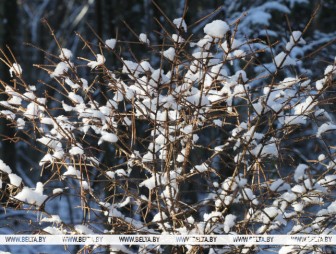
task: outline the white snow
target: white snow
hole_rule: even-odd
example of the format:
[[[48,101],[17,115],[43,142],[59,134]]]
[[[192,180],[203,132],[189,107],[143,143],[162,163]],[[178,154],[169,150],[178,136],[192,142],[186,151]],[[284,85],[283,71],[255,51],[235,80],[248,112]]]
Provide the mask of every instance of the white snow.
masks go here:
[[[118,91],[114,94],[113,99],[114,101],[119,102],[123,101],[124,100],[124,96],[123,95],[120,91]]]
[[[22,99],[22,94],[21,96],[18,92],[14,91],[14,89],[10,86],[7,85],[5,88],[5,93],[11,96],[11,97],[7,102],[12,105],[21,105]],[[3,103],[5,102],[1,102],[2,105],[7,106]]]
[[[160,145],[164,145],[166,143],[166,139],[164,135],[160,134],[155,140],[155,143]]]
[[[253,155],[257,156],[260,154],[261,157],[273,156],[276,157],[278,156],[278,151],[275,140],[273,137],[268,143],[269,144],[258,144],[254,149],[250,151]]]
[[[230,46],[232,47],[229,49],[226,39],[221,45],[221,46],[223,49],[225,53],[229,53],[230,50],[234,50],[239,48],[243,43],[243,42],[237,39],[233,39],[233,40]]]
[[[124,207],[130,203],[131,201],[130,197],[126,197],[126,198],[123,202],[119,203],[118,202],[118,206],[119,208]]]
[[[163,53],[164,57],[165,57],[171,61],[174,61],[175,53],[175,49],[172,47],[168,48],[167,50],[163,51]]]
[[[114,49],[117,41],[115,40],[117,39],[107,39],[105,42],[105,43],[110,49]]]
[[[63,193],[63,189],[59,188],[55,188],[53,191],[53,194]]]
[[[317,80],[315,84],[316,85],[316,89],[319,91],[322,90],[325,84],[325,80],[323,79],[319,79],[321,80]]]
[[[324,73],[324,75],[336,74],[336,69],[335,65],[328,65],[325,70]]]
[[[103,141],[111,143],[114,143],[118,141],[118,137],[113,133],[105,132],[107,131],[102,131],[101,133],[101,137],[98,142],[98,145],[102,144]]]
[[[74,228],[79,234],[83,234],[92,235],[94,234],[94,230],[93,232],[91,229],[84,225],[75,225]]]
[[[191,134],[193,130],[193,126],[191,124],[186,126],[182,129],[181,128],[181,132],[185,133],[186,134]]]
[[[174,42],[179,43],[183,43],[185,41],[182,37],[181,35],[173,34],[172,33],[172,38]]]
[[[302,81],[300,82],[300,86],[304,88],[308,86],[311,82],[311,80],[310,79],[306,79],[308,80]]]
[[[78,84],[73,83],[73,81],[68,78],[67,78],[64,80],[67,85],[69,85],[72,89],[76,89],[80,88],[80,85]]]
[[[63,101],[62,100],[62,105],[63,109],[67,112],[74,111],[75,109],[76,108],[68,105]]]
[[[258,103],[254,103],[252,104],[253,108],[258,115],[260,115],[263,111],[264,109],[265,111],[264,106],[261,102],[256,102]]]
[[[153,218],[152,222],[162,222],[162,221],[167,219],[169,217],[163,212],[158,212]]]
[[[199,136],[197,134],[193,134],[192,137],[193,144],[197,142],[199,140]]]
[[[6,164],[0,159],[0,171],[2,171],[8,174],[10,174],[12,171],[8,165]]]
[[[82,87],[84,91],[88,91],[89,87],[88,86],[88,81],[85,79],[82,78],[80,79],[82,83]]]
[[[305,188],[309,190],[313,190],[311,189],[315,188],[317,189],[321,187],[320,185],[314,183],[316,182],[315,179],[305,179],[303,183]]]
[[[122,73],[132,74],[133,75],[137,76],[140,72],[142,70],[141,66],[139,69],[139,64],[132,61],[126,60],[121,61],[123,62],[123,66]]]
[[[16,124],[18,128],[19,129],[24,129],[25,125],[25,121],[21,118],[19,118],[16,120]]]
[[[44,187],[42,182],[37,182],[36,185],[35,192],[39,194],[43,195],[43,193]]]
[[[80,104],[83,103],[84,103],[84,101],[82,97],[83,96],[78,95],[73,92],[70,92],[68,95],[69,98],[76,103]]]
[[[185,158],[185,153],[186,151],[184,147],[183,149],[182,149],[180,154],[178,154],[176,161],[179,162],[183,162]]]
[[[72,54],[71,50],[70,50],[66,48],[62,48],[61,50],[61,54],[59,56],[61,60],[70,60],[68,59],[72,58],[73,54]]]
[[[45,217],[41,219],[41,222],[45,222],[56,223],[62,223],[62,221],[59,216],[60,215],[52,215],[49,217]]]
[[[142,158],[143,162],[150,162],[154,160],[154,156],[156,156],[151,152],[149,151],[145,154],[144,154]]]
[[[259,203],[257,199],[256,200],[256,196],[252,193],[254,192],[249,188],[244,188],[242,191],[242,196],[244,200],[248,200],[252,201],[253,204],[256,205]]]
[[[96,54],[98,55],[96,57],[97,61],[91,61],[87,64],[91,69],[95,69],[96,67],[104,64],[106,60],[104,56],[100,54]]]
[[[142,61],[141,60],[140,65],[145,72],[153,72],[154,70],[148,61]]]
[[[43,137],[37,139],[35,139],[39,142],[51,148],[55,149],[56,147],[60,147],[61,145],[61,143],[54,138],[52,137],[43,136]]]
[[[238,186],[236,182],[230,177],[225,180],[224,181],[222,184],[222,186],[223,190],[227,191],[231,191],[233,192]]]
[[[321,161],[325,160],[326,158],[327,157],[323,154],[321,154],[318,156],[318,160]]]
[[[152,72],[151,79],[155,81],[156,82],[151,83],[151,86],[156,87],[157,87],[157,86],[160,81],[160,84],[164,84],[168,82],[169,82],[169,78],[165,75],[163,70],[161,69],[157,69]]]
[[[200,173],[205,172],[209,170],[209,165],[208,167],[207,163],[203,163],[199,165],[196,165],[194,168],[194,169],[191,170],[191,172],[194,172],[195,170]]]
[[[282,246],[279,250],[278,254],[287,254],[296,253],[300,251],[297,246],[291,245],[293,246]]]
[[[305,40],[302,37],[302,32],[300,31],[293,31],[291,37],[290,36],[290,40],[286,45],[286,49],[287,51],[291,51],[293,47],[297,44],[306,44]]]
[[[216,20],[208,24],[204,27],[204,32],[209,35],[213,37],[223,38],[228,31],[230,30],[229,25],[225,22],[221,20]]]
[[[115,173],[119,176],[121,177],[124,176],[128,176],[128,175],[124,169],[117,169],[116,171],[115,169]]]
[[[9,173],[11,174],[8,174],[9,180],[10,178],[10,183],[13,185],[19,187],[22,182],[22,178],[17,175],[13,173]]]
[[[72,146],[72,147],[69,151],[70,154],[73,155],[80,155],[84,154],[84,151],[82,147],[76,146]]]
[[[193,224],[195,221],[195,219],[191,216],[190,215],[187,219],[188,223]]]
[[[292,192],[297,193],[301,193],[299,194],[304,193],[306,192],[306,188],[305,190],[304,186],[300,185],[295,185],[292,189],[291,188]]]
[[[112,171],[107,171],[106,174],[109,178],[114,179],[115,177],[115,173]]]
[[[265,26],[269,26],[269,19],[271,19],[272,15],[259,8],[255,8],[253,11],[249,12],[249,14],[248,16],[244,18],[244,23],[251,23],[260,27]]]
[[[20,65],[16,63],[13,63],[12,67],[10,67],[9,72],[10,72],[10,76],[13,77],[13,73],[16,75],[21,76],[22,72],[22,69]]]
[[[263,214],[262,218],[265,223],[269,223],[271,219],[273,219],[277,216],[279,211],[278,212],[278,208],[274,207],[265,207],[267,208],[263,208],[265,209],[263,210],[265,214]]]
[[[230,229],[236,224],[235,221],[237,217],[237,216],[230,214],[229,214],[225,216],[224,225],[224,231],[225,233],[229,233]]]
[[[51,226],[49,226],[45,228],[42,230],[52,235],[59,235],[66,234],[66,230],[62,230],[57,227]]]
[[[16,115],[10,110],[1,110],[0,113],[1,114],[5,115],[7,119],[11,120],[15,120]]]
[[[246,56],[246,52],[240,49],[236,50],[234,50],[233,53],[234,57],[238,58],[242,58]]]
[[[269,188],[270,188],[271,191],[275,191],[279,192],[281,191],[290,189],[290,185],[286,183],[280,178],[281,179],[278,179],[271,184]]]
[[[51,78],[58,77],[59,77],[65,73],[69,68],[68,64],[64,62],[59,62],[61,63],[58,63],[55,69],[50,75]]]
[[[302,125],[306,124],[307,120],[307,117],[306,116],[302,116],[302,115],[297,116],[293,115],[295,116],[284,116],[283,123],[286,125]],[[282,120],[282,118],[279,119]]]
[[[205,60],[209,58],[213,58],[213,57],[212,53],[208,52],[200,51],[201,52],[196,52],[191,55],[196,59],[202,60],[203,59]],[[196,71],[197,69],[197,67],[196,66],[192,66],[190,67],[191,71],[193,71],[194,73],[193,67],[194,67]],[[198,62],[197,60],[196,62]]]
[[[93,156],[89,156],[88,158],[87,156],[87,160],[92,164],[90,165],[96,166],[100,164],[98,163],[100,163],[98,158]]]
[[[132,122],[127,116],[123,118],[124,121],[127,126],[131,126]]]
[[[304,164],[299,164],[295,170],[294,176],[294,180],[297,182],[299,182],[299,181],[304,179],[305,173],[305,171],[308,167],[308,165]]]
[[[204,213],[203,217],[205,222],[210,221],[215,222],[216,220],[217,222],[219,218],[222,218],[222,214],[221,212],[213,211],[212,212],[208,214],[209,213]]]
[[[311,96],[310,96],[305,99],[305,100],[294,107],[294,114],[296,115],[300,115],[309,113],[313,108],[316,104],[316,102],[314,102],[314,98]]]
[[[187,26],[185,20],[182,18],[177,18],[173,20],[173,22],[178,29],[183,28],[184,31],[187,32]]]
[[[47,163],[53,163],[54,159],[52,155],[48,153],[46,154],[45,154],[41,160],[40,159],[39,165],[42,166]]]
[[[40,184],[42,183],[37,183],[37,184],[36,190],[33,190],[27,187],[23,187],[22,191],[20,192],[15,196],[14,195],[14,199],[34,205],[41,206],[43,202],[47,199],[47,196],[42,193],[41,194],[40,186],[37,185]]]
[[[336,130],[336,125],[330,122],[326,123],[325,123],[321,125],[318,129],[316,136],[316,137],[320,138],[322,134],[328,131],[335,130]]]
[[[285,191],[285,193],[281,195],[281,198],[288,202],[289,203],[290,203],[296,199],[297,197],[297,195],[295,193],[287,191],[286,193]]]
[[[211,36],[207,35],[205,35],[204,38],[199,40],[196,45],[200,48],[204,48],[205,50],[209,50],[211,46],[211,43],[213,39]]]
[[[275,65],[279,68],[289,65],[296,65],[295,59],[294,61],[289,55],[284,52],[280,52],[276,57],[275,55],[274,62],[275,60]]]
[[[0,250],[0,254],[13,254],[11,252],[1,251]]]
[[[244,187],[247,183],[247,179],[240,177],[236,177],[236,181],[239,187]]]
[[[139,41],[149,45],[150,44],[150,40],[148,38],[146,34],[142,33],[140,33],[139,36]]]
[[[80,173],[79,170],[76,170],[75,167],[71,166],[68,166],[67,169],[67,171],[63,173],[63,176],[75,176],[80,177]]]
[[[333,202],[329,205],[327,209],[329,213],[334,214],[336,214],[336,201]]]
[[[207,97],[207,96],[198,91],[198,92],[194,94],[187,97],[186,100],[187,101],[195,106],[205,106],[210,104],[210,102]]]
[[[288,77],[286,78],[280,82],[281,87],[286,88],[288,88],[292,86],[300,81],[298,78],[290,77]],[[268,89],[270,88],[268,87],[267,87]],[[265,94],[267,94],[266,92]]]
[[[158,186],[159,185],[161,184],[160,179],[160,177],[157,173],[156,177],[156,181],[155,183],[155,177],[153,176],[143,181],[139,184],[140,187],[144,186],[148,188],[150,190],[154,189],[156,186],[156,182],[157,182]]]
[[[302,37],[302,32],[300,31],[294,31],[293,30],[292,35],[290,38],[291,42],[292,40],[296,43],[304,44],[306,43],[304,39]]]
[[[90,188],[90,187],[87,181],[83,180],[80,182],[81,189],[82,188],[85,190],[89,190]]]
[[[255,131],[255,127],[257,126],[251,126],[249,130],[245,133],[243,133],[245,134],[241,137],[247,141],[254,139],[260,140],[264,138],[264,134],[263,133],[259,133]]]

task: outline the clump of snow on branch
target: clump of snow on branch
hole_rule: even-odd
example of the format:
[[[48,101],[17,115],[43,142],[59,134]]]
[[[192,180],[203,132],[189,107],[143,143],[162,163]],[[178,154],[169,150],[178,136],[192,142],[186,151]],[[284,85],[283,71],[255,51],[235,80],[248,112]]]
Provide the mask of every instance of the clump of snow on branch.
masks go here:
[[[142,33],[139,35],[139,39],[141,43],[142,42],[149,45],[150,44],[150,40],[148,38],[146,34]]]
[[[173,22],[178,29],[182,28],[184,31],[185,32],[187,32],[187,25],[184,19],[182,18],[177,18],[173,20]]]
[[[215,20],[208,24],[204,27],[204,31],[206,34],[216,38],[223,38],[230,29],[228,24],[224,21],[220,20]]]
[[[10,66],[9,73],[10,71],[10,75],[12,78],[14,73],[16,75],[19,76],[22,74],[22,68],[19,64],[15,63],[14,62],[11,68]]]
[[[95,69],[98,66],[100,66],[104,64],[106,60],[104,56],[100,54],[96,54],[98,55],[96,57],[97,61],[91,61],[87,64],[91,69]]]
[[[73,55],[71,51],[69,49],[63,48],[61,50],[61,54],[59,56],[61,60],[67,60],[71,59]]]
[[[105,43],[110,49],[114,49],[116,45],[116,41],[117,43],[116,39],[107,39],[105,42]]]

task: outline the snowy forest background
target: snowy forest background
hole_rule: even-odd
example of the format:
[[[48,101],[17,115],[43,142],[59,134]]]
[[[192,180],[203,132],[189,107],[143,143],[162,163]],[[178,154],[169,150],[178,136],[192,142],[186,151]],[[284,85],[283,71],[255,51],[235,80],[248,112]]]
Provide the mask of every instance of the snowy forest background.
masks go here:
[[[0,125],[0,177],[1,189],[0,234],[72,234],[163,234],[335,234],[336,203],[335,198],[335,141],[336,5],[335,1],[282,0],[274,1],[165,1],[53,0],[34,1],[0,1],[1,86]],[[70,247],[66,250],[61,246],[0,246],[0,251],[32,253],[270,253],[335,253],[333,246],[220,246],[216,247],[202,246],[102,246]]]

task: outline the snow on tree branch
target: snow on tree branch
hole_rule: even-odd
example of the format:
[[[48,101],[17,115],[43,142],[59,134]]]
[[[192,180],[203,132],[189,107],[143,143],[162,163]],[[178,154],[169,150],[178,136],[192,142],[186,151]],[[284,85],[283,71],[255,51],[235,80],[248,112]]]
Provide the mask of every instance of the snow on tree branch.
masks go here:
[[[26,142],[40,157],[35,169],[43,176],[34,187],[25,185],[25,180],[0,160],[0,182],[7,186],[4,197],[19,209],[41,212],[44,216],[42,230],[51,234],[71,233],[90,234],[101,232],[108,234],[270,234],[274,233],[295,234],[299,233],[334,234],[335,196],[335,151],[332,136],[336,126],[325,99],[335,82],[335,62],[322,71],[318,80],[309,75],[295,51],[311,43],[302,31],[294,30],[283,41],[283,49],[272,43],[260,45],[256,41],[241,35],[245,24],[252,16],[247,16],[245,22],[243,17],[235,23],[217,19],[204,24],[202,34],[186,36],[190,29],[184,18],[177,18],[172,21],[172,32],[165,31],[166,45],[151,45],[146,34],[140,33],[138,38],[158,60],[138,59],[115,49],[116,43],[122,48],[123,42],[112,38],[96,45],[80,37],[84,45],[91,51],[91,55],[76,55],[59,44],[60,55],[55,57],[53,66],[36,65],[48,73],[51,79],[35,85],[27,84],[21,66],[7,57],[2,58],[12,77],[12,83],[1,82],[1,91],[8,97],[1,102],[0,116],[9,120],[19,143]],[[58,214],[48,214],[56,197],[69,198],[82,218],[82,225],[76,220],[65,223]],[[288,13],[290,9],[274,2],[268,2],[253,12],[255,23],[267,24],[270,18],[267,9]],[[239,253],[235,245],[223,248],[204,246],[211,253]],[[135,248],[111,246],[109,250],[136,253]],[[198,246],[184,246],[183,251],[190,253]],[[253,246],[244,246],[244,252],[259,251]],[[273,250],[287,253],[284,247],[273,246]],[[116,57],[118,64],[110,65],[112,57]],[[164,245],[156,251],[164,253]],[[263,59],[259,54],[267,54]]]

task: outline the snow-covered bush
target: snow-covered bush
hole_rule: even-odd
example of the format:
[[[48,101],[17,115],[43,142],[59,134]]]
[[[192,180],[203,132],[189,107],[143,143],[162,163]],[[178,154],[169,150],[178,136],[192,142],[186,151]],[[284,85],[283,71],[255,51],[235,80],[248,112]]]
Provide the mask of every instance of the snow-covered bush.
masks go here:
[[[335,150],[331,136],[336,127],[336,123],[325,98],[332,100],[327,94],[334,84],[335,62],[330,63],[324,71],[312,70],[320,79],[314,80],[303,66],[302,48],[314,42],[305,40],[305,31],[293,30],[278,46],[245,37],[239,25],[247,21],[242,16],[229,23],[224,20],[212,20],[203,26],[202,37],[188,35],[188,26],[183,18],[179,17],[171,22],[173,33],[166,32],[163,45],[152,45],[146,34],[139,34],[139,42],[160,60],[156,66],[149,61],[126,58],[118,45],[123,43],[113,38],[94,45],[79,36],[92,55],[74,56],[70,50],[62,47],[55,36],[59,49],[59,56],[54,56],[55,66],[36,65],[50,74],[50,81],[39,81],[35,84],[26,83],[24,70],[13,56],[3,55],[2,60],[8,67],[13,78],[10,84],[3,82],[2,92],[8,96],[7,101],[1,101],[1,116],[11,121],[16,133],[13,141],[30,143],[31,148],[42,154],[37,171],[41,174],[41,179],[35,183],[28,183],[0,160],[1,183],[4,188],[3,201],[6,206],[39,214],[37,223],[25,231],[55,234],[75,233],[84,234],[96,233],[113,234],[289,234],[335,234],[335,187],[336,181],[334,155]],[[271,248],[285,253],[302,251],[296,247],[247,247],[227,246],[218,248],[201,246],[213,253],[245,253]],[[139,251],[132,248],[111,246],[110,253],[131,253]],[[64,208],[55,210],[55,203],[65,201],[71,216],[63,218]],[[152,253],[152,248],[159,253],[169,250],[164,246],[141,248],[141,253]],[[180,246],[180,251],[197,253],[199,246]],[[108,65],[111,57],[117,58],[121,68]],[[312,246],[305,251],[324,251]],[[85,70],[91,74],[84,77]]]

